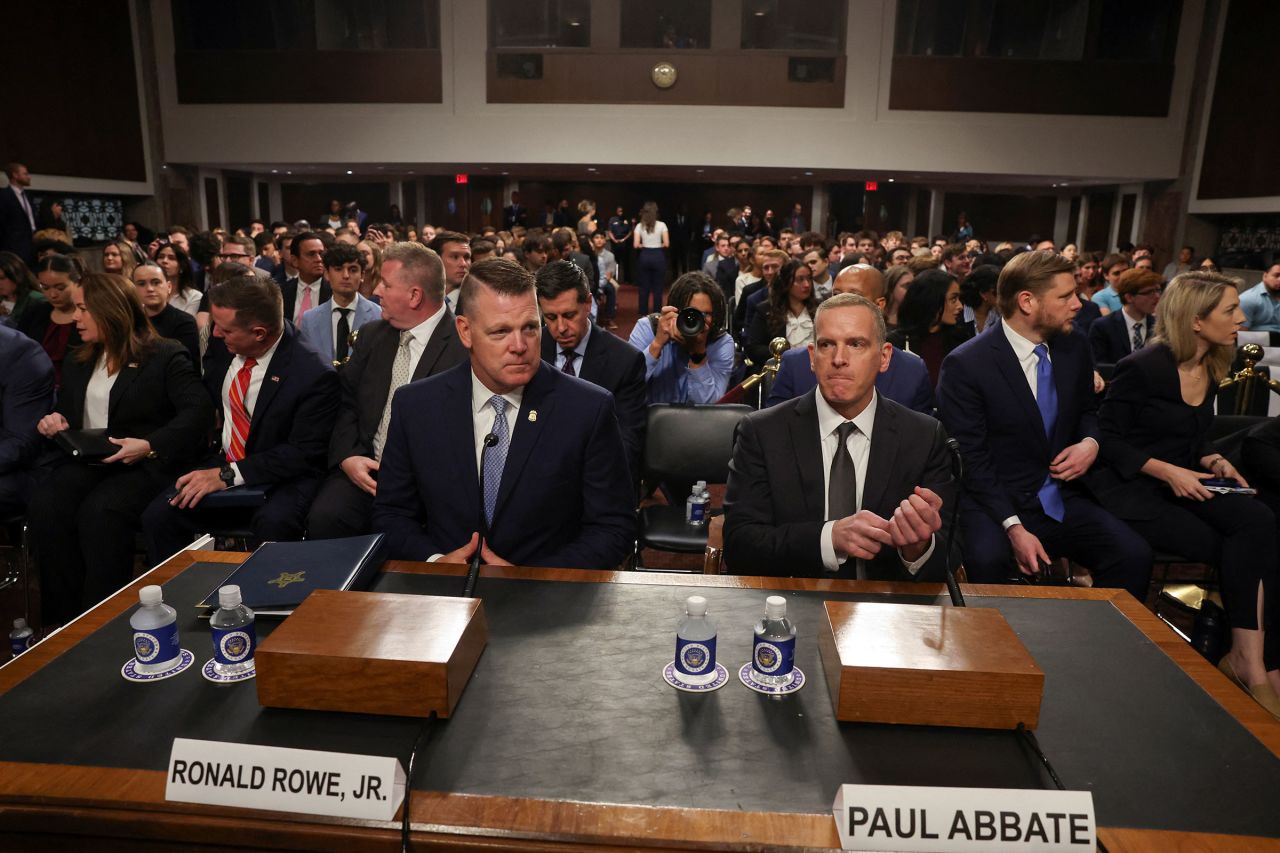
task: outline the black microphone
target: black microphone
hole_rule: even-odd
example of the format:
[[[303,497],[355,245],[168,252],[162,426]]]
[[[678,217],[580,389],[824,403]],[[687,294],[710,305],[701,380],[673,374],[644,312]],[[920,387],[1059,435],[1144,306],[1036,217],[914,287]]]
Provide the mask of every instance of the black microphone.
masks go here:
[[[473,597],[481,563],[481,547],[489,535],[487,519],[485,515],[484,498],[485,491],[484,486],[485,458],[488,450],[497,444],[499,438],[491,432],[484,437],[480,461],[479,474],[478,521],[477,528],[480,532],[480,541],[470,561],[463,592],[463,597]]]
[[[948,438],[945,443],[952,456],[952,471],[956,486],[955,500],[951,516],[951,524],[947,538],[947,549],[945,561],[946,582],[953,606],[960,607],[967,606],[956,579],[952,563],[954,537],[956,532],[960,499],[961,482],[963,477],[963,460],[958,442],[953,438]]]

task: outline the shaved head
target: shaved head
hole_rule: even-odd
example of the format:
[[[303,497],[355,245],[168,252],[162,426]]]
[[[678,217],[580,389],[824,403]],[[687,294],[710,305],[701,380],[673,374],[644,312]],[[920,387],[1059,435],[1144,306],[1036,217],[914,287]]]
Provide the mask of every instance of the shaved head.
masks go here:
[[[858,293],[870,301],[882,303],[885,295],[885,287],[883,274],[876,268],[866,264],[855,264],[842,269],[833,285],[833,294],[848,293]]]

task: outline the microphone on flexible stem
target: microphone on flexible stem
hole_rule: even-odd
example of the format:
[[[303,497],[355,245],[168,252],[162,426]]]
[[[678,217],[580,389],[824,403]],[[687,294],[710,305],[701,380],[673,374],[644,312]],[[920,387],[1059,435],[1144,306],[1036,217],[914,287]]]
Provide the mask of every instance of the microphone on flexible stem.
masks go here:
[[[952,471],[956,486],[955,504],[952,509],[951,522],[947,538],[947,549],[945,561],[946,583],[953,606],[964,607],[966,603],[959,587],[952,565],[953,545],[957,524],[961,483],[963,475],[963,461],[958,442],[953,438],[948,438],[945,443],[952,456]]]
[[[478,525],[481,536],[477,548],[470,561],[463,592],[463,597],[469,598],[473,596],[479,573],[481,562],[481,548],[488,537],[489,533],[487,520],[485,515],[484,500],[485,491],[484,486],[485,458],[488,450],[497,444],[498,438],[492,432],[484,437],[480,461],[479,476]]]

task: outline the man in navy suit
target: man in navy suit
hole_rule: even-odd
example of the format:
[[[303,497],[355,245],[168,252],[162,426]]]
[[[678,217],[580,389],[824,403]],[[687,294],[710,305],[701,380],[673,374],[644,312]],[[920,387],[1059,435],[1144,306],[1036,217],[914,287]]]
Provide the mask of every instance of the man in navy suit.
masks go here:
[[[1099,428],[1091,358],[1085,338],[1072,332],[1072,321],[1080,306],[1071,262],[1051,252],[1035,251],[1015,256],[1002,270],[996,289],[1003,322],[956,348],[944,361],[938,386],[939,414],[950,435],[958,441],[965,462],[961,511],[964,565],[971,582],[999,582],[1017,574],[1034,575],[1053,557],[1065,556],[1091,569],[1097,586],[1122,587],[1144,601],[1153,559],[1148,545],[1125,524],[1099,506],[1076,482],[1091,468],[1098,454]]]
[[[462,287],[456,327],[470,362],[396,392],[374,505],[373,530],[385,533],[388,558],[465,563],[478,551],[484,563],[608,569],[619,565],[634,545],[636,500],[612,396],[601,388],[570,376],[541,361],[541,324],[533,275],[510,259],[493,258],[474,265]]]
[[[219,449],[204,465],[178,478],[176,496],[161,493],[143,513],[143,525],[152,565],[186,546],[196,534],[216,525],[247,521],[256,542],[301,540],[307,511],[325,472],[328,446],[338,407],[340,386],[331,362],[300,342],[292,327],[284,322],[280,290],[263,272],[247,271],[212,287],[208,293],[215,336],[222,338],[226,348],[205,364],[204,382],[222,416]],[[200,508],[207,495],[241,485],[265,490],[266,502],[252,510]]]
[[[30,185],[30,177],[26,165],[14,162],[5,166],[10,187],[0,191],[0,250],[12,252],[28,264],[33,263],[33,235],[36,228],[36,212],[27,191]]]
[[[545,326],[542,336],[541,358],[559,371],[586,380],[612,393],[633,480],[639,484],[641,457],[647,423],[646,387],[646,366],[643,354],[626,342],[591,322],[588,308],[591,297],[586,278],[579,267],[571,262],[562,260],[548,263],[535,275],[538,301]]]
[[[887,367],[876,375],[875,386],[880,395],[923,414],[933,415],[935,407],[934,393],[926,366],[920,357],[891,345],[892,351]],[[817,382],[812,365],[812,357],[809,348],[797,348],[783,354],[778,372],[771,386],[766,406],[771,406],[802,395],[816,387]],[[873,267],[860,264],[843,269],[833,284],[833,295],[856,293],[871,301],[882,311],[885,304],[883,273]]]
[[[1095,321],[1090,328],[1088,336],[1096,364],[1115,364],[1131,353],[1143,348],[1154,332],[1155,312],[1161,296],[1163,279],[1152,270],[1136,268],[1122,273],[1115,287],[1122,304],[1121,309]]]
[[[35,425],[52,409],[54,401],[54,369],[51,361],[39,342],[10,327],[0,324],[0,374],[0,513],[7,515],[25,510],[33,477],[34,462],[42,442]]]

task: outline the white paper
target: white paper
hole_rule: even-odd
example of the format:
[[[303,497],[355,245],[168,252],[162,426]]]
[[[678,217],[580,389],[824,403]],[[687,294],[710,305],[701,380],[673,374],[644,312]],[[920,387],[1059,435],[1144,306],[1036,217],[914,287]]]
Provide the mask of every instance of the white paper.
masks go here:
[[[867,851],[928,851],[965,853],[1015,851],[1095,851],[1096,826],[1091,792],[1074,791],[860,785],[843,785],[838,791],[832,808],[843,848]]]
[[[394,758],[175,738],[173,745],[166,782],[166,800],[171,801],[330,816],[391,821],[404,796],[405,776],[399,761]]]

